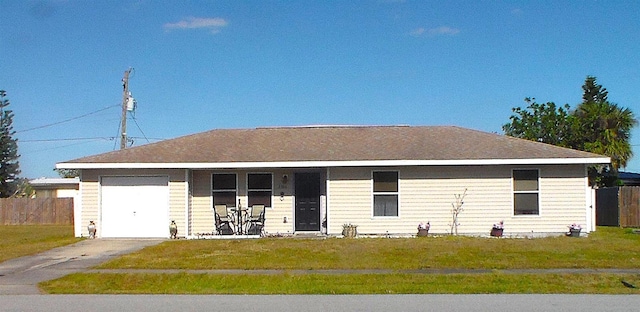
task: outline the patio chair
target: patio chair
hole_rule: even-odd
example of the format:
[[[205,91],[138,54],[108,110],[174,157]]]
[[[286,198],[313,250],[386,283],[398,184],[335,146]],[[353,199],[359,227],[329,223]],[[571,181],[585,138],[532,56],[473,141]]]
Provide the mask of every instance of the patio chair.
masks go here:
[[[215,205],[214,208],[215,221],[216,233],[219,235],[229,235],[234,234],[233,226],[232,228],[231,224],[233,223],[233,218],[230,216],[226,205],[222,204],[223,205]]]
[[[249,225],[248,234],[253,235],[262,235],[264,231],[265,213],[265,205],[253,205],[248,220]]]

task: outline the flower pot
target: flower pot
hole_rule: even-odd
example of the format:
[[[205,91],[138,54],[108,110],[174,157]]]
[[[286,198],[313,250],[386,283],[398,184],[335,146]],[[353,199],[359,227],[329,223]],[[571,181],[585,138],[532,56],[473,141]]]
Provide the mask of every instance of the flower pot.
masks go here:
[[[568,236],[573,237],[580,237],[580,235],[581,229],[575,229],[571,228]]]
[[[492,228],[491,233],[490,231],[490,236],[497,237],[501,237],[503,234],[503,229],[496,228]]]
[[[418,229],[418,231],[417,236],[419,237],[423,237],[428,236],[429,229]]]
[[[356,237],[357,231],[355,226],[347,226],[349,227],[344,227],[342,233],[344,237],[348,238],[352,238]]]

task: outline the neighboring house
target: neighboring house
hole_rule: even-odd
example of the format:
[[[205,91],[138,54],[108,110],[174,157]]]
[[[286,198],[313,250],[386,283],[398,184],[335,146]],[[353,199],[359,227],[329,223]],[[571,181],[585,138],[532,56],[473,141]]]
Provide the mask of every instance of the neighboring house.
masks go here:
[[[459,234],[488,234],[493,223],[504,221],[505,235],[538,235],[563,233],[571,223],[579,223],[586,232],[595,230],[594,196],[588,182],[587,169],[588,165],[610,163],[608,157],[516,138],[451,126],[414,127],[406,126],[310,126],[223,130],[214,130],[132,148],[87,157],[56,164],[59,169],[80,169],[81,223],[75,226],[85,234],[90,219],[96,221],[100,237],[169,237],[169,220],[175,220],[179,227],[179,236],[196,237],[198,233],[215,232],[213,204],[225,204],[229,206],[263,204],[267,207],[265,229],[268,234],[285,233],[324,233],[340,236],[343,224],[353,223],[361,235],[416,235],[418,223],[431,221],[431,233],[449,233],[452,221],[451,210],[457,194],[467,193],[458,220]]]
[[[45,178],[41,178],[30,180],[29,183],[35,191],[35,197],[40,198],[72,198],[78,195],[80,179],[78,178]]]
[[[75,227],[74,232],[77,237],[81,236],[82,232],[79,226],[81,222],[80,215],[81,217],[80,190],[79,192],[80,178],[43,178],[34,179],[29,181],[29,183],[35,192],[35,198],[73,198],[74,222]]]
[[[618,174],[618,178],[622,183],[622,185],[627,186],[640,186],[640,174],[638,173],[626,172],[619,172]]]

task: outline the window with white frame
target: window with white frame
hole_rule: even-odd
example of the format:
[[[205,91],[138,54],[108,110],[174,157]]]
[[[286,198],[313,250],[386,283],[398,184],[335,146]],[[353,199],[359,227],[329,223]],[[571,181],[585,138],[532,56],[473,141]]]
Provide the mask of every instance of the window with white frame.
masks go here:
[[[223,204],[229,207],[236,207],[237,187],[237,183],[236,174],[232,173],[222,173],[218,174],[212,174],[212,190],[213,202],[214,206]]]
[[[377,171],[373,173],[373,214],[375,217],[382,216],[398,216],[398,171]]]
[[[247,175],[248,206],[251,207],[254,205],[263,205],[266,207],[272,207],[272,174],[268,173],[253,173]]]
[[[535,169],[520,169],[512,171],[513,181],[514,215],[539,215],[539,170]]]

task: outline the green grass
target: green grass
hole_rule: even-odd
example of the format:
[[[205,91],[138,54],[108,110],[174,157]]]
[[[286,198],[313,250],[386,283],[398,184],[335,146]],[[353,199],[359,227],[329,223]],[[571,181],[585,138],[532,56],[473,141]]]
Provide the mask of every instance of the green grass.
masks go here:
[[[82,240],[74,237],[73,229],[73,225],[0,225],[0,250],[3,250],[0,254],[0,262],[45,251],[57,247],[74,243]]]
[[[210,240],[168,241],[116,259],[100,265],[99,269],[160,269],[195,270],[238,269],[242,270],[269,269],[284,270],[276,274],[207,274],[180,272],[171,274],[131,273],[78,273],[40,284],[41,288],[49,293],[208,294],[330,294],[441,293],[589,293],[639,294],[640,290],[625,288],[619,280],[623,279],[640,286],[640,275],[628,274],[509,274],[502,272],[467,274],[441,274],[407,273],[400,270],[439,269],[507,269],[605,268],[640,269],[640,236],[627,229],[601,227],[587,238],[555,237],[532,239],[506,239],[453,236],[397,239],[376,238],[315,240],[311,239]],[[398,271],[384,274],[320,274],[313,271],[322,269],[380,269]],[[303,273],[297,273],[292,270],[310,270]]]
[[[598,231],[585,238],[555,237],[532,239],[505,239],[453,236],[393,239],[379,238],[355,239],[341,239],[333,238],[324,240],[300,239],[218,240],[169,241],[113,260],[97,267],[105,269],[250,269],[312,270],[323,269],[387,269],[398,270],[459,268],[464,269],[537,269],[560,268],[640,268],[640,235],[622,229],[600,227]]]
[[[531,293],[604,294],[639,294],[640,290],[627,288],[621,284],[620,278],[640,285],[640,276],[607,274],[521,274],[517,275],[496,273],[478,274],[453,274],[449,275],[429,274],[354,274],[334,275],[304,274],[298,275],[285,273],[273,275],[230,275],[208,274],[99,274],[74,274],[57,280],[41,283],[40,288],[51,294],[222,294],[482,294],[503,293],[508,294]]]

